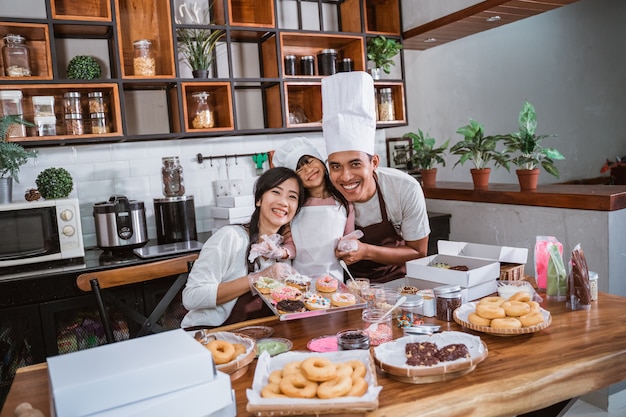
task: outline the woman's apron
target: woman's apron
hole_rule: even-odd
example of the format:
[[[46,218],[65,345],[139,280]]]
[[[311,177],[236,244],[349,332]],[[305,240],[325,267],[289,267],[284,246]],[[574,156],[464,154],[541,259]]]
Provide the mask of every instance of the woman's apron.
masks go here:
[[[343,236],[347,219],[347,213],[344,206],[338,203],[334,205],[316,206],[304,206],[291,223],[291,232],[296,250],[296,257],[293,262],[293,266],[298,273],[305,275],[324,274],[329,273],[343,282],[343,271],[335,254],[335,249],[339,238]]]
[[[404,241],[401,236],[397,233],[392,223],[388,218],[386,206],[377,180],[375,176],[376,187],[382,220],[382,222],[363,227],[355,226],[355,228],[362,231],[364,235],[360,240],[361,242],[377,246],[392,247],[398,247],[404,245]],[[371,282],[383,283],[406,276],[406,265],[389,265],[367,260],[362,260],[349,266],[350,270],[355,277],[369,278]]]

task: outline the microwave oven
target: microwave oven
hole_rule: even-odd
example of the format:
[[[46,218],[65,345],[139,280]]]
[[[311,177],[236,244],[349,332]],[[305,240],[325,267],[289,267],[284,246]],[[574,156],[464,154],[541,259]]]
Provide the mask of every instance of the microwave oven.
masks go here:
[[[85,257],[84,251],[79,204],[77,199],[60,199],[29,202],[23,201],[0,205],[0,268]]]

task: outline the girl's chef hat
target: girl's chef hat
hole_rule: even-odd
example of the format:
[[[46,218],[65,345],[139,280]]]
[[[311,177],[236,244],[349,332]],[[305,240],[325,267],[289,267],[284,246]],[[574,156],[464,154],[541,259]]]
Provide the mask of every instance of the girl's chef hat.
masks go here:
[[[280,166],[289,168],[295,171],[299,160],[303,156],[308,155],[316,158],[323,162],[324,160],[314,145],[304,137],[297,137],[287,141],[287,142],[275,150],[272,160],[274,166]]]
[[[343,151],[361,151],[370,155],[374,155],[376,122],[375,107],[374,85],[372,77],[365,72],[356,71],[335,74],[322,80],[323,132],[326,145],[327,154]]]

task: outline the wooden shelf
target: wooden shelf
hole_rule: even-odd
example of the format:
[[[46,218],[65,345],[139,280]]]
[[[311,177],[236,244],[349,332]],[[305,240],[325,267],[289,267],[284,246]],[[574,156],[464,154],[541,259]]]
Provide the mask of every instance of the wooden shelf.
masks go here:
[[[111,21],[111,9],[109,0],[83,0],[79,1],[71,0],[52,0],[51,3],[52,17],[55,19],[76,20],[91,21]]]
[[[340,5],[342,30],[348,32],[364,32],[370,34],[378,34],[400,36],[402,27],[401,28],[400,9],[399,0],[346,0]],[[359,13],[354,12],[363,6],[364,18],[364,28],[362,28],[361,21],[361,17]]]
[[[275,28],[274,11],[274,0],[228,0],[228,23],[232,26]],[[223,0],[218,0],[213,2],[213,20],[216,24],[221,25],[227,24],[224,19],[224,5]]]
[[[30,23],[4,22],[0,22],[0,38],[4,38],[8,34],[19,34],[25,38],[25,44],[29,49],[31,72],[31,76],[27,77],[8,77],[4,76],[4,71],[0,71],[0,80],[4,82],[38,80],[53,80],[52,63],[48,25],[44,24]],[[3,67],[2,57],[0,55],[0,67]]]
[[[391,126],[406,123],[406,107],[404,89],[404,84],[401,82],[385,82],[375,81],[375,87],[378,91],[383,88],[391,88],[394,101],[394,108],[395,120],[391,121],[378,121],[376,125],[383,126]]]
[[[228,82],[182,82],[183,106],[183,118],[186,132],[213,132],[230,131],[234,129],[231,84]],[[195,115],[194,110],[196,106],[195,100],[191,95],[198,92],[206,92],[210,94],[209,103],[212,109],[215,122],[214,126],[209,128],[193,128],[193,122]]]

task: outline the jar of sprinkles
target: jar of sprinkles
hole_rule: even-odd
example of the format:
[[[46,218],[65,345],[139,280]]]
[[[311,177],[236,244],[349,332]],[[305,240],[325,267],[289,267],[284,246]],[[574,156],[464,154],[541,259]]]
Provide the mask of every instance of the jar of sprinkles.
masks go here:
[[[377,346],[383,343],[391,341],[393,338],[392,319],[391,315],[375,326],[375,328],[370,330],[370,325],[377,322],[387,311],[380,309],[365,309],[362,314],[362,318],[364,330],[369,336],[371,346]]]
[[[337,340],[338,350],[346,350],[369,349],[370,345],[370,340],[369,336],[366,331],[357,329],[352,330],[345,330],[337,333]]]

